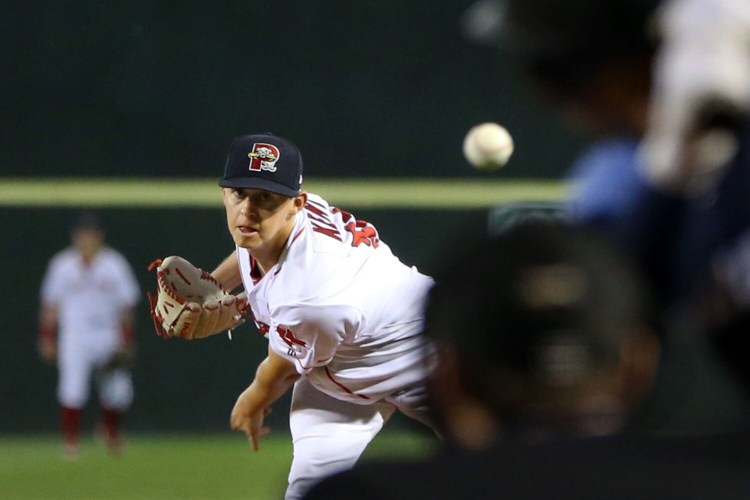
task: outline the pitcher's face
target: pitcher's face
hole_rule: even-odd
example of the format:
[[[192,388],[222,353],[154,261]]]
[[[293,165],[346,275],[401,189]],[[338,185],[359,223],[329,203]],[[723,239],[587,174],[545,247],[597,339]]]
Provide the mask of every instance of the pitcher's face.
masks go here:
[[[282,250],[294,226],[295,216],[304,205],[306,196],[288,197],[264,190],[252,188],[223,188],[223,199],[226,210],[228,228],[236,245],[249,250],[252,255],[262,261],[272,258],[274,264]]]

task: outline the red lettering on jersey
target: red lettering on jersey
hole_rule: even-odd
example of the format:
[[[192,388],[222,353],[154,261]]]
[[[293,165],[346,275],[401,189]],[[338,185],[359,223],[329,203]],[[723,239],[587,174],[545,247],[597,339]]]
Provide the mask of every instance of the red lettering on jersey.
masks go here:
[[[331,220],[316,216],[313,212],[308,212],[308,217],[312,224],[328,228],[333,230],[337,229],[335,224]]]
[[[269,325],[266,324],[257,320],[254,313],[251,308],[248,308],[249,314],[257,328],[260,335],[266,336],[270,329]]]
[[[349,222],[345,227],[353,236],[352,246],[358,246],[362,244],[376,248],[379,246],[379,240],[377,231],[373,226],[363,221]]]
[[[264,323],[254,320],[255,323],[260,335],[265,336],[266,336],[270,329],[270,326]]]
[[[335,239],[338,241],[343,241],[337,229],[328,228],[318,225],[315,221],[311,219],[312,231],[320,233]]]
[[[305,206],[313,231],[320,233],[335,239],[338,241],[343,241],[343,240],[338,230],[333,222],[330,218],[330,214],[325,211],[323,207],[317,205],[309,198]]]
[[[379,246],[380,240],[376,228],[371,224],[363,220],[356,220],[351,213],[335,208],[333,208],[334,213],[340,213],[343,221],[345,225],[345,229],[352,234],[352,246],[358,246],[362,244],[376,248]]]
[[[308,210],[312,211],[317,214],[321,216],[323,216],[325,212],[325,207],[322,205],[309,198],[308,197],[305,207]]]
[[[292,347],[296,345],[304,347],[307,345],[306,342],[295,337],[292,331],[287,326],[283,325],[278,325],[276,329],[277,333],[284,342],[290,347]]]
[[[331,219],[331,214],[339,214],[344,224],[344,228],[352,235],[352,246],[358,246],[363,244],[377,248],[380,242],[377,231],[374,226],[362,220],[356,220],[354,216],[350,213],[337,208],[332,208],[330,212],[326,211],[324,207],[308,199],[308,201],[305,206],[313,231],[320,233],[333,238],[339,241],[343,241],[342,236]]]
[[[333,222],[332,222],[330,213],[322,206],[318,205],[313,201],[308,199],[304,209],[308,212],[308,215],[312,216],[321,222],[325,221],[328,226],[334,226]]]

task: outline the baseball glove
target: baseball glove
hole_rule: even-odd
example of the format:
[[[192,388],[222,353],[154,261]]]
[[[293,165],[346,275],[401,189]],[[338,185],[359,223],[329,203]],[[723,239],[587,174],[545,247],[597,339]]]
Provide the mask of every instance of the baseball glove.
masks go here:
[[[228,294],[209,273],[194,266],[186,260],[177,256],[171,256],[161,260],[156,260],[149,266],[149,270],[156,268],[157,278],[157,292],[148,294],[152,317],[157,334],[164,338],[178,337],[189,340],[205,337],[237,327],[244,322],[243,317],[248,307],[246,292],[236,295]]]
[[[110,357],[103,367],[103,371],[111,371],[123,369],[128,370],[133,367],[135,357],[133,348],[120,348]]]

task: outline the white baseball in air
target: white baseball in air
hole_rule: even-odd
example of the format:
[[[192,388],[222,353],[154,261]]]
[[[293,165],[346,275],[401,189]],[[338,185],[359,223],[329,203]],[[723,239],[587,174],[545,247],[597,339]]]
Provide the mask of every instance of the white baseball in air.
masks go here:
[[[463,144],[463,152],[466,159],[471,165],[480,170],[491,170],[499,168],[506,164],[513,152],[514,146],[512,137],[504,127],[496,123],[488,122],[473,126],[466,135]]]

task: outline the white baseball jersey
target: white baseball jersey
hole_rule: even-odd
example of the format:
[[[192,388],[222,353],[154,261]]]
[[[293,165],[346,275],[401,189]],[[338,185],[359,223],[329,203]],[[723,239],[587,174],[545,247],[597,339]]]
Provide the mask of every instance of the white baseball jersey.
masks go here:
[[[299,373],[306,375],[312,385],[335,398],[359,404],[369,404],[424,381],[426,370],[424,362],[429,350],[421,334],[425,297],[433,282],[431,278],[402,263],[379,238],[374,226],[357,220],[350,214],[333,207],[317,195],[308,194],[307,205],[297,214],[294,228],[277,264],[262,276],[253,258],[246,249],[238,248],[238,257],[243,281],[254,318],[261,332],[267,337],[274,352],[294,363]]]
[[[70,408],[83,408],[89,396],[89,380],[94,370],[107,362],[122,344],[121,319],[121,310],[135,306],[139,297],[139,288],[129,265],[122,255],[109,247],[102,247],[90,264],[85,264],[79,253],[73,248],[65,249],[54,256],[50,262],[41,287],[41,299],[44,304],[54,306],[58,312],[59,332],[59,349],[58,362],[59,376],[57,394],[60,404]],[[132,381],[129,373],[123,369],[100,374],[97,380],[100,403],[107,408],[123,411],[130,405],[133,397]]]
[[[54,256],[49,265],[41,289],[41,299],[43,303],[56,306],[59,318],[60,339],[70,336],[85,336],[110,337],[119,341],[120,337],[120,312],[125,308],[133,307],[137,303],[139,296],[139,288],[129,265],[122,255],[115,250],[104,246],[87,266],[74,248],[65,249]]]

